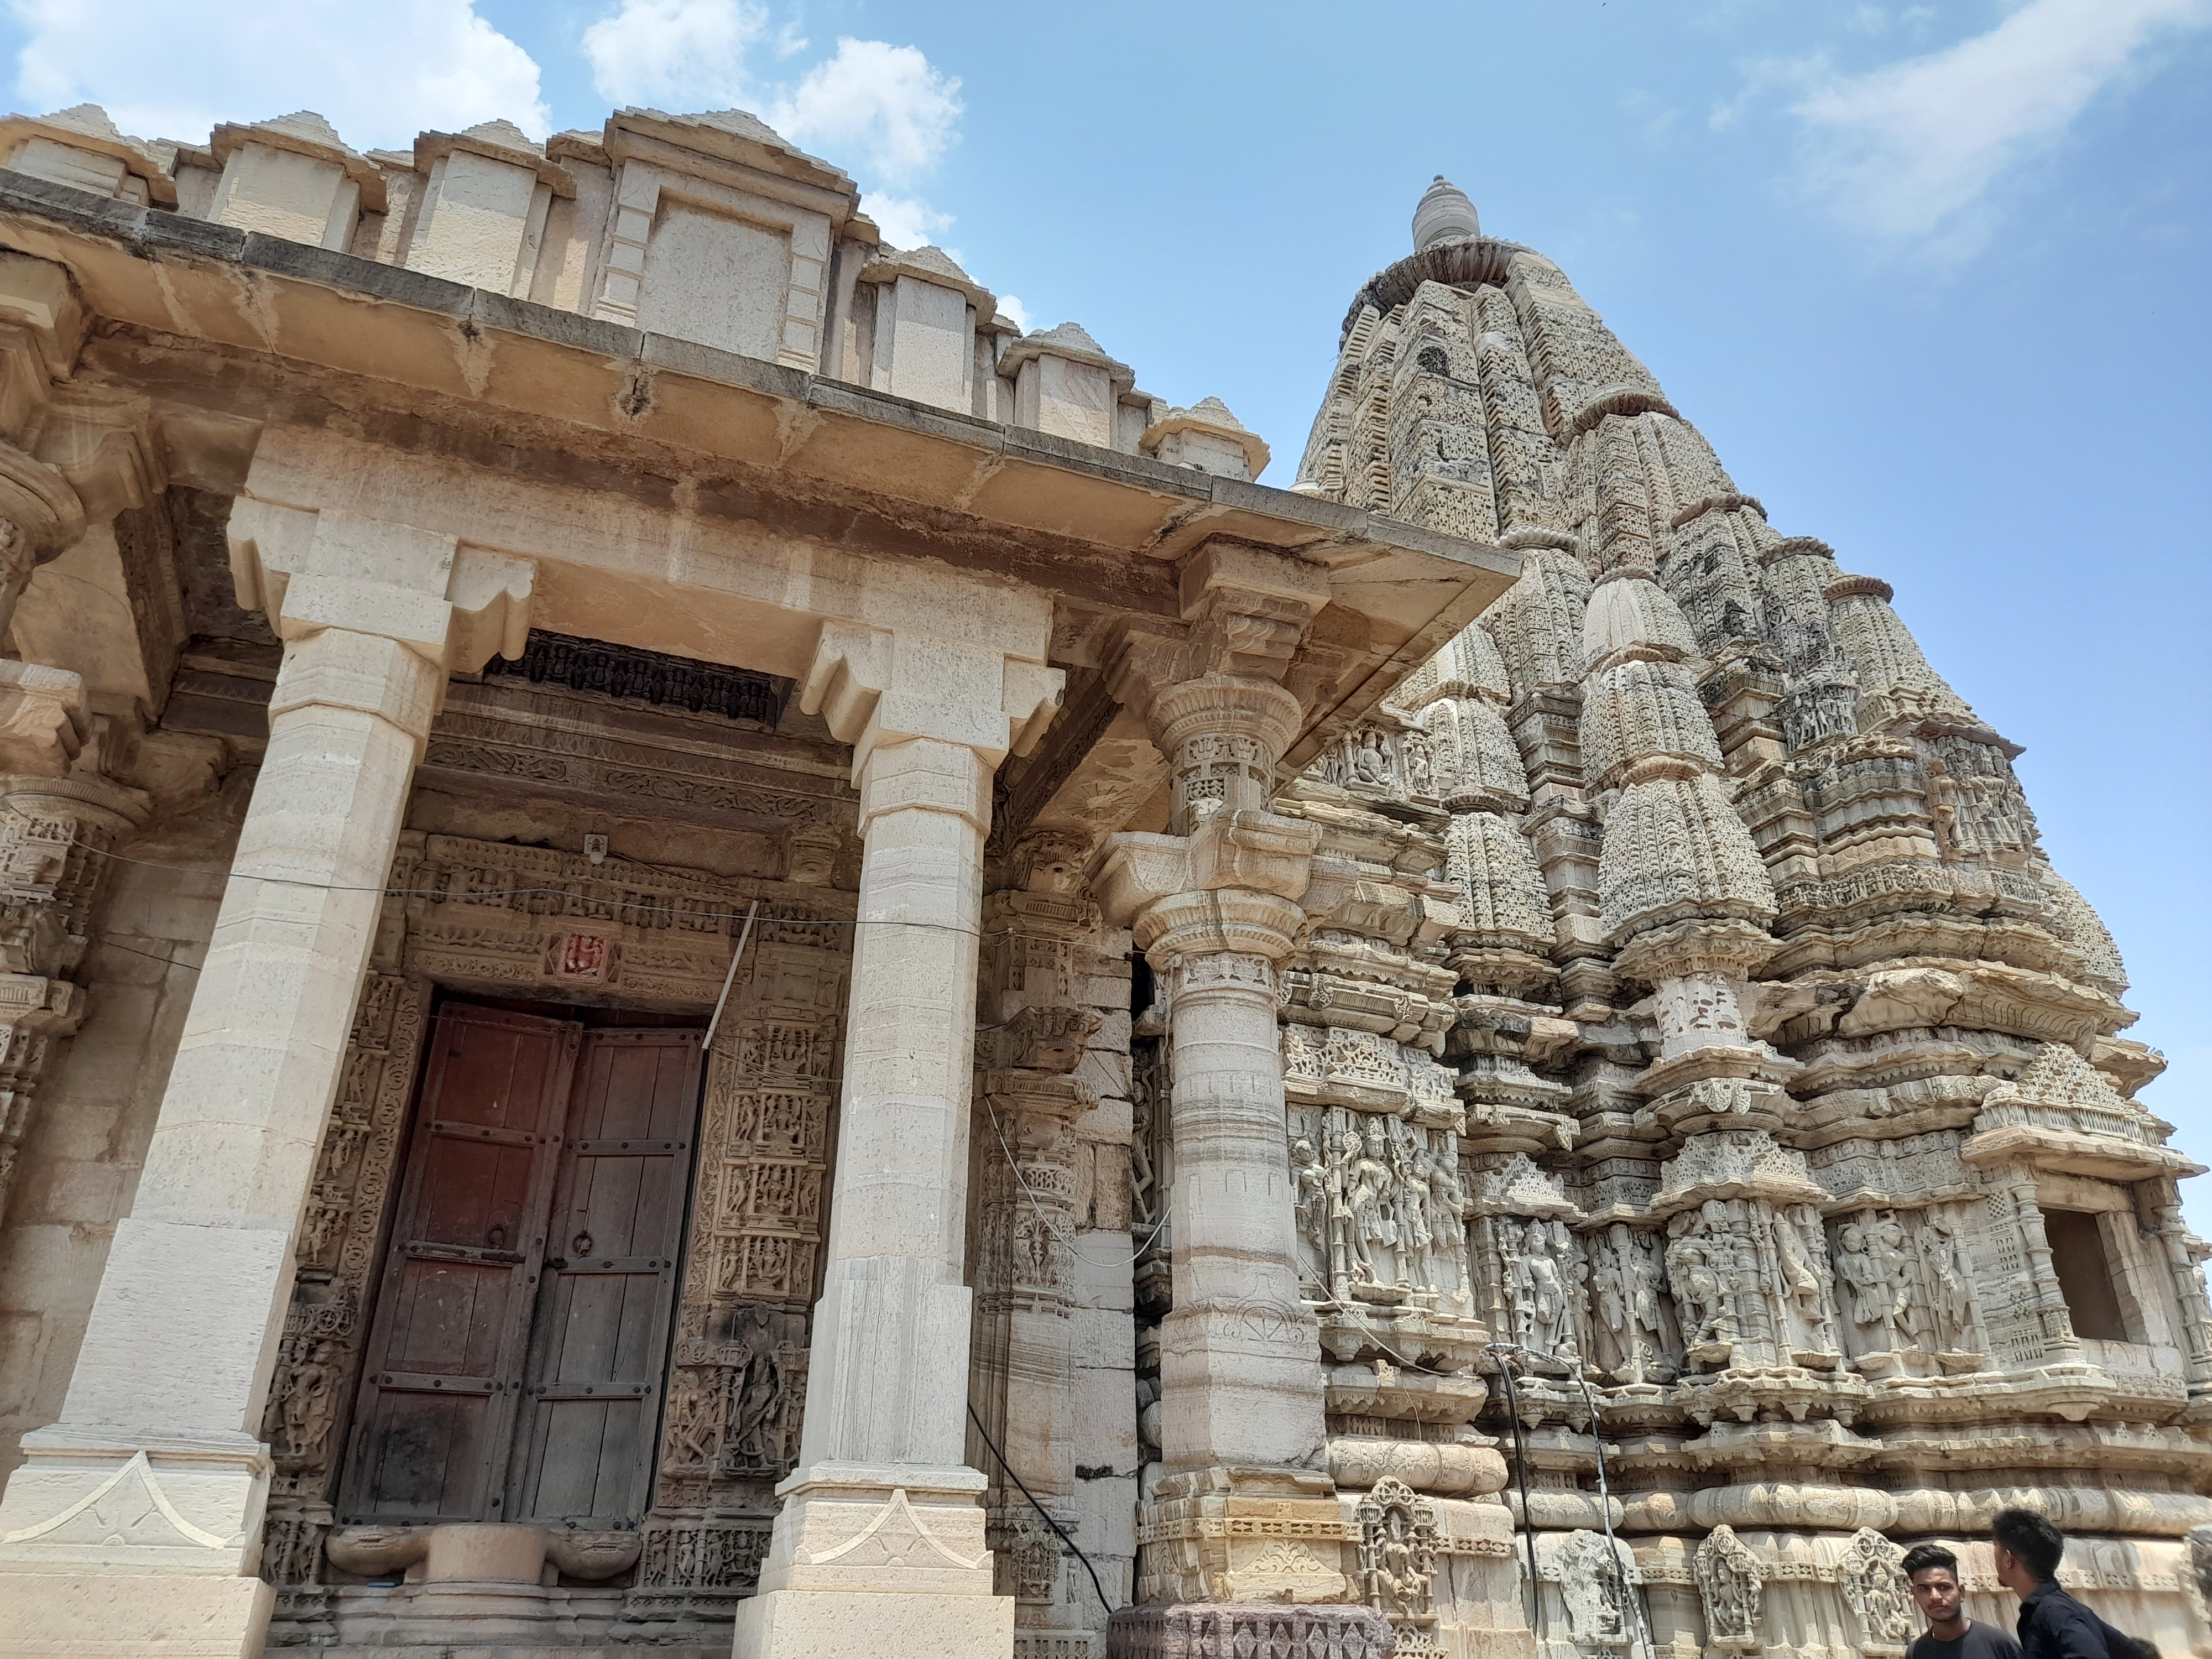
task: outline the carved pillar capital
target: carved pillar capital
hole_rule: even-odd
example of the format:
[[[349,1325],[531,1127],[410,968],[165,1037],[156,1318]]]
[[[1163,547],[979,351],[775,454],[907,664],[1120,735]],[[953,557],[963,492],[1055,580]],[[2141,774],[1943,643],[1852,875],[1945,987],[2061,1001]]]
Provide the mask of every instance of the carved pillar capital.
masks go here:
[[[872,755],[921,738],[966,746],[975,752],[987,775],[1010,754],[1024,754],[1036,745],[1063,699],[1064,675],[1059,669],[993,647],[910,630],[833,619],[823,622],[811,662],[799,690],[801,711],[822,715],[838,740],[854,746],[854,780],[860,782]]]
[[[492,655],[520,656],[527,635],[536,567],[527,560],[462,544],[454,537],[337,511],[292,507],[242,495],[234,506],[228,532],[232,571],[240,605],[265,611],[288,649],[270,717],[309,702],[357,709],[410,730],[417,722],[426,730],[451,672],[479,670]],[[420,659],[422,667],[410,671],[391,656],[392,646]]]
[[[1310,885],[1318,828],[1310,823],[1261,811],[1223,811],[1205,817],[1192,835],[1182,836],[1129,833],[1111,836],[1094,867],[1091,884],[1110,922],[1133,927],[1134,942],[1159,967],[1181,957],[1224,951],[1255,954],[1273,962],[1287,954],[1306,917],[1300,900]]]
[[[70,373],[83,337],[86,318],[63,265],[17,252],[0,252],[0,434],[16,438],[33,431],[50,410],[56,381]],[[10,442],[0,442],[0,629],[4,629],[33,568],[62,552],[84,533],[86,507],[64,471]]]
[[[73,672],[15,659],[0,660],[0,766],[11,774],[59,775],[68,771],[93,735],[93,717],[82,677]],[[22,585],[0,574],[0,612],[10,611]],[[0,520],[0,539],[4,539],[5,520]]]
[[[1328,572],[1292,556],[1218,540],[1206,544],[1185,559],[1178,573],[1182,627],[1158,619],[1131,618],[1118,624],[1107,643],[1104,665],[1110,694],[1146,719],[1153,742],[1170,763],[1174,792],[1170,828],[1180,835],[1212,811],[1264,810],[1274,789],[1274,768],[1304,721],[1302,704],[1281,683],[1314,618],[1329,601]]]
[[[1149,717],[1152,698],[1170,686],[1207,677],[1267,684],[1280,683],[1312,620],[1328,599],[1326,572],[1291,557],[1216,542],[1186,560],[1180,574],[1181,624],[1134,617],[1118,623],[1109,638],[1104,663],[1109,688],[1118,701]]]
[[[88,772],[67,778],[0,776],[0,1217],[6,1213],[18,1149],[33,1118],[35,1097],[54,1043],[74,1034],[84,1013],[85,996],[70,980],[88,945],[92,905],[106,861],[100,856],[116,838],[144,823],[149,808],[143,794]]]

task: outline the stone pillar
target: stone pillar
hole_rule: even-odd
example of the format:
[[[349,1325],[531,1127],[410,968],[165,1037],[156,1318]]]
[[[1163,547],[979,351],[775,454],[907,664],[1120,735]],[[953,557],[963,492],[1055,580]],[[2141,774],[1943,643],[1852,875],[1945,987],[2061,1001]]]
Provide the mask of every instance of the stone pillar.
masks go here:
[[[1097,1017],[1086,1012],[1077,1024],[1029,1021],[1003,1052],[1014,1065],[979,1075],[989,1120],[977,1132],[987,1139],[977,1265],[979,1351],[974,1357],[975,1409],[992,1427],[1000,1453],[1061,1529],[1080,1539],[1074,1470],[1076,1267],[1070,1244],[1077,1221],[1074,1120],[1097,1108],[1097,1096],[1088,1082],[1057,1069],[1060,1060],[1073,1064]],[[992,1540],[1000,1592],[1014,1597],[1017,1659],[1052,1655],[1072,1640],[1089,1645],[1078,1611],[1061,1605],[1063,1546],[1017,1486],[995,1468],[987,1449],[980,1459],[994,1488]]]
[[[109,846],[147,821],[149,801],[143,793],[87,772],[66,778],[0,776],[0,1220],[6,1218],[17,1154],[35,1110],[35,1094],[55,1044],[75,1033],[86,1009],[83,991],[72,979],[88,943],[92,908]]]
[[[2046,1364],[2072,1365],[2082,1364],[2082,1349],[2057,1273],[2039,1200],[2038,1174],[2033,1165],[2015,1163],[1999,1172],[1998,1182],[2009,1196],[2026,1257],[2033,1294],[2028,1304]]]
[[[2173,1289],[2182,1334],[2185,1366],[2192,1407],[2203,1409],[2202,1402],[2212,1395],[2212,1299],[2208,1297],[2203,1261],[2204,1245],[2189,1231],[2183,1213],[2177,1181],[2168,1176],[2142,1188],[2141,1206],[2149,1212]]]
[[[479,667],[496,643],[520,653],[531,568],[403,526],[280,508],[241,497],[232,519],[233,562],[241,604],[266,610],[287,647],[270,709],[270,738],[130,1215],[119,1223],[59,1421],[25,1437],[25,1459],[0,1497],[0,1601],[10,1607],[14,1651],[29,1654],[258,1653],[272,1594],[257,1577],[270,1460],[258,1436],[291,1278],[294,1249],[414,768],[452,666]]]
[[[1328,1473],[1319,1328],[1300,1295],[1274,971],[1304,923],[1316,828],[1268,811],[1276,764],[1304,722],[1299,701],[1277,682],[1328,593],[1325,573],[1294,559],[1208,544],[1181,573],[1187,635],[1126,638],[1114,667],[1115,694],[1141,710],[1171,769],[1170,834],[1114,836],[1093,870],[1092,884],[1111,923],[1130,926],[1164,987],[1172,1048],[1173,1304],[1160,1325],[1164,1478],[1140,1511],[1139,1606],[1115,1616],[1109,1652],[1135,1653],[1182,1641],[1193,1654],[1231,1653],[1283,1634],[1349,1654],[1389,1651],[1389,1626],[1357,1601],[1347,1532]]]
[[[972,1295],[964,1282],[966,1200],[982,860],[993,772],[1009,750],[1035,742],[1060,698],[1059,672],[990,649],[835,623],[825,624],[800,702],[854,748],[864,849],[844,1065],[845,1075],[823,1292],[816,1308],[799,1468],[777,1488],[783,1499],[756,1595],[739,1607],[734,1650],[745,1656],[894,1650],[921,1656],[1011,1655],[1013,1604],[994,1595],[980,1472],[964,1463]]]

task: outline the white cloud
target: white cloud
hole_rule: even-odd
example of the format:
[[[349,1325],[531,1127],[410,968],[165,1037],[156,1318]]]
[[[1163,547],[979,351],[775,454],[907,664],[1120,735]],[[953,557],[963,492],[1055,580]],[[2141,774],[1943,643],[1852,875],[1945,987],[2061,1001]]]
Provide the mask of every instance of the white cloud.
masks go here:
[[[475,14],[472,0],[387,0],[371,9],[351,0],[288,0],[285,5],[183,7],[146,0],[9,0],[8,9],[27,37],[18,56],[15,96],[27,109],[43,112],[84,101],[100,102],[125,132],[202,142],[216,122],[264,119],[305,107],[322,112],[357,148],[406,146],[423,130],[453,130],[503,116],[539,137],[550,129],[536,63],[523,48]]]
[[[1018,296],[1008,295],[999,297],[998,310],[1017,325],[1024,335],[1032,331],[1033,325],[1030,310]]]
[[[2212,22],[2212,0],[2028,0],[1990,30],[1940,51],[1853,76],[1835,76],[1819,64],[1797,66],[1811,79],[1811,89],[1793,106],[1811,142],[1811,180],[1844,219],[1889,239],[1945,239],[1961,247],[1978,239],[1984,198],[2008,170],[2056,143],[2094,97],[2124,75],[2145,48],[2169,32]]]
[[[963,106],[958,97],[960,82],[937,70],[916,47],[841,37],[833,55],[811,69],[787,98],[781,100],[767,118],[788,137],[851,160],[883,180],[898,184],[930,170],[955,138]]]
[[[952,216],[938,211],[920,200],[871,192],[863,198],[862,210],[877,222],[885,242],[893,247],[909,249],[927,244],[942,245],[941,239],[955,222]]]
[[[745,100],[749,84],[745,54],[767,34],[768,16],[764,8],[744,0],[624,0],[619,10],[586,28],[580,42],[597,92],[617,106],[640,104],[680,111],[731,106]]]

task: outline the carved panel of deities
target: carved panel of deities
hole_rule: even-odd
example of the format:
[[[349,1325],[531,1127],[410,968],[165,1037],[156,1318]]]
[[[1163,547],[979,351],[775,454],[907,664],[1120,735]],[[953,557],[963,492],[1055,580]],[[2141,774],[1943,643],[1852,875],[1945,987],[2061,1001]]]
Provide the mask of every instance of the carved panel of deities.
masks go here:
[[[417,978],[373,972],[365,977],[295,1250],[296,1273],[263,1427],[276,1467],[270,1503],[270,1536],[285,1545],[264,1550],[263,1576],[282,1587],[316,1583],[346,1405],[357,1393],[364,1297],[377,1261],[377,1246],[423,1038],[426,985]]]
[[[732,1601],[753,1591],[775,1510],[774,1486],[796,1465],[805,1386],[811,1313],[823,1240],[851,930],[763,922],[708,1059],[686,1270],[652,1514],[646,1519],[640,1569],[623,1616],[652,1639],[699,1634],[700,1621],[728,1618]]]

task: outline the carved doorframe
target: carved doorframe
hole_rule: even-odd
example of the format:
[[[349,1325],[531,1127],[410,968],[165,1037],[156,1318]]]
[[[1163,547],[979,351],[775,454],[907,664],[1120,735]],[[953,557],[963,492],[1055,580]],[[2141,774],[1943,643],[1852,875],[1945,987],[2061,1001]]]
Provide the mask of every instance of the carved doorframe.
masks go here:
[[[678,875],[639,866],[600,866],[559,851],[407,831],[402,836],[295,1253],[298,1267],[263,1426],[276,1461],[265,1526],[261,1574],[278,1589],[270,1645],[303,1644],[334,1637],[323,1546],[365,1343],[369,1291],[384,1245],[407,1115],[419,1080],[428,1012],[436,989],[708,1015],[723,988],[743,917],[757,901],[760,910],[707,1067],[667,1400],[679,1393],[675,1373],[742,1363],[735,1430],[749,1448],[796,1446],[796,1411],[762,1437],[756,1338],[769,1333],[769,1369],[803,1400],[806,1328],[818,1290],[856,896],[813,882]],[[691,1492],[665,1486],[670,1411],[665,1408],[654,1449],[655,1500],[629,1618],[691,1629],[751,1592],[787,1457],[766,1458],[760,1479],[736,1471]],[[746,1096],[804,1099],[807,1156],[794,1158],[756,1139],[746,1154],[728,1137],[726,1120]],[[781,1219],[761,1206],[764,1179],[793,1193],[810,1223]],[[750,1252],[756,1269],[771,1255],[789,1264],[773,1283],[757,1271],[726,1285],[720,1267]],[[738,1215],[726,1202],[742,1181],[753,1200]],[[718,1467],[764,1460],[715,1448]]]

